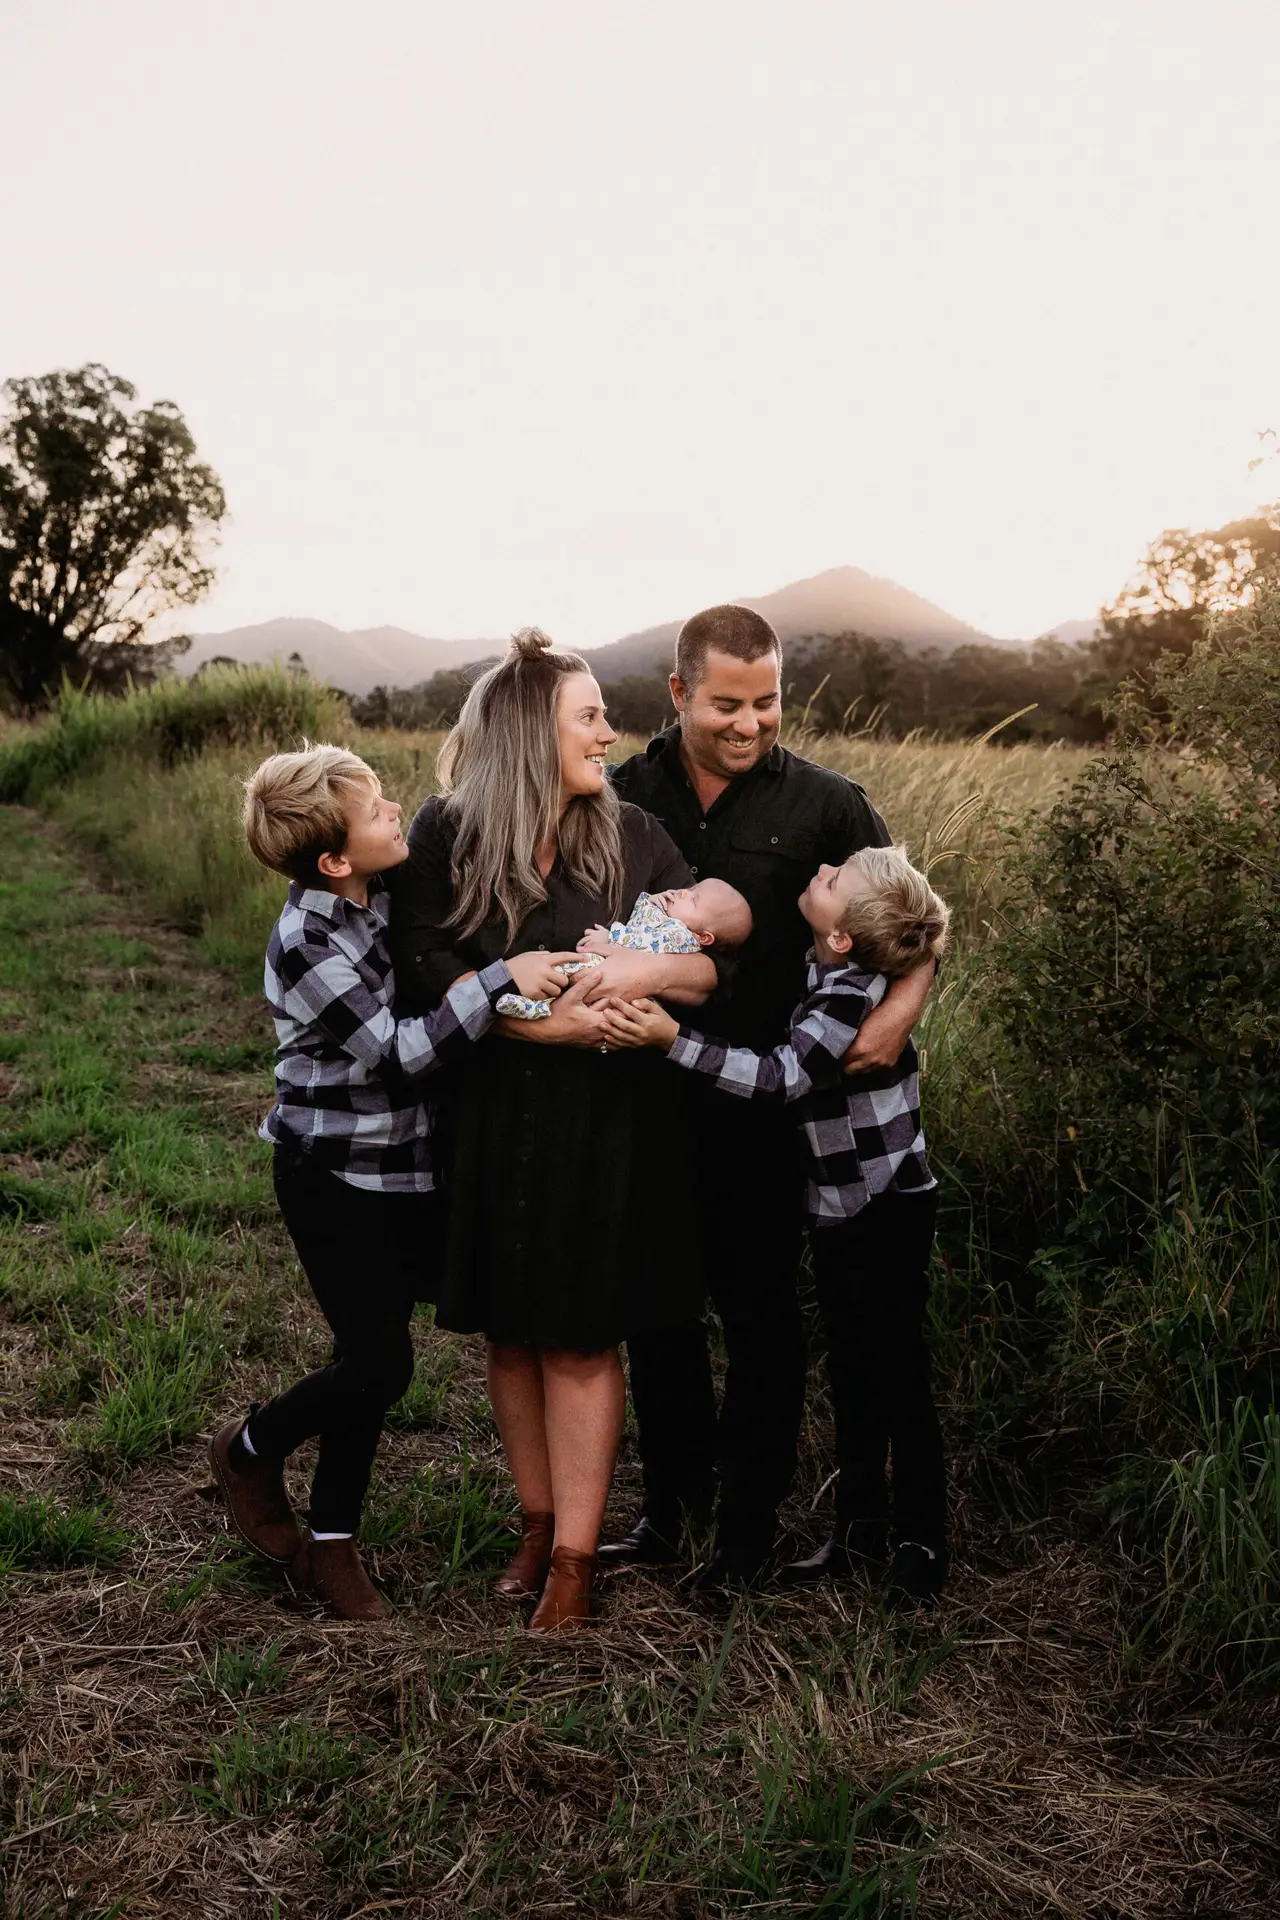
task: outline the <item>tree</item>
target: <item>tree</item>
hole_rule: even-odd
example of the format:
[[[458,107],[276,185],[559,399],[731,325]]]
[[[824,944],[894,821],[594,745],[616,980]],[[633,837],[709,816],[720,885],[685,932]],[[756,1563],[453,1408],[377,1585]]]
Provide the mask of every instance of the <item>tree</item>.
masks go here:
[[[216,473],[196,457],[195,442],[178,408],[164,400],[141,408],[133,385],[95,362],[84,367],[6,382],[0,435],[0,700],[27,713],[46,704],[66,674],[111,688],[131,674],[146,678],[187,642],[151,643],[145,632],[157,615],[199,601],[215,578],[210,560],[227,503]]]
[[[1149,546],[1141,566],[1116,599],[1101,611],[1101,631],[1090,650],[1105,693],[1132,674],[1145,681],[1162,652],[1187,657],[1204,635],[1209,617],[1239,606],[1249,599],[1253,574],[1280,561],[1280,508],[1279,504],[1215,530],[1193,532],[1187,529],[1167,530]]]

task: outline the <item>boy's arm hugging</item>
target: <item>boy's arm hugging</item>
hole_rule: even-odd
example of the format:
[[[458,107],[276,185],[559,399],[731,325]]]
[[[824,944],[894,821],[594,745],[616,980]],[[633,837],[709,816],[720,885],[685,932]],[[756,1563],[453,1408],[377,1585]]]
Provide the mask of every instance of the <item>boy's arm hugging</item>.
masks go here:
[[[818,1088],[840,1085],[846,1052],[853,1042],[863,1019],[875,1003],[868,993],[848,980],[834,980],[812,993],[787,1040],[767,1053],[758,1053],[695,1033],[649,1002],[637,1007],[611,1005],[608,1015],[610,1045],[663,1047],[673,1062],[714,1080],[720,1089],[748,1099],[784,1104],[807,1097]]]
[[[372,1074],[390,1069],[412,1078],[431,1072],[465,1043],[481,1038],[494,1021],[496,999],[511,991],[537,998],[555,998],[564,988],[564,977],[553,970],[572,954],[535,952],[503,960],[452,982],[439,1006],[425,1016],[396,1020],[389,1007],[370,990],[353,961],[317,929],[307,929],[299,937],[274,943],[268,958],[268,997],[288,1018],[315,1030]]]

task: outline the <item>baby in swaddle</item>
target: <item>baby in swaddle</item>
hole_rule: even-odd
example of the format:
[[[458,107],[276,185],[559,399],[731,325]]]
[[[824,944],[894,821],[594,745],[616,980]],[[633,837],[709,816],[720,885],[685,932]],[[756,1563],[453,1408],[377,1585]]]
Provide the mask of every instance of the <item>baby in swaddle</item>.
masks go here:
[[[627,922],[591,928],[576,945],[582,959],[557,968],[568,978],[600,965],[614,947],[667,955],[694,953],[715,943],[724,949],[741,945],[752,931],[751,909],[742,894],[725,882],[711,878],[686,888],[672,889],[657,895],[640,894]],[[549,1018],[552,1003],[507,993],[496,1002],[497,1013],[529,1020]]]

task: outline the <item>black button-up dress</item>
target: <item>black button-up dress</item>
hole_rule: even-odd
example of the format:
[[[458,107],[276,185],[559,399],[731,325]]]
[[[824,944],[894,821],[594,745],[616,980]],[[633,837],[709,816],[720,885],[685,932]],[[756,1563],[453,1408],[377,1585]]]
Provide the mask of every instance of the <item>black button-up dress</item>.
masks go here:
[[[692,1192],[687,1078],[655,1052],[617,1052],[512,1040],[493,1033],[428,1087],[449,1208],[446,1250],[437,1294],[437,1324],[457,1332],[482,1331],[498,1343],[592,1352],[699,1315],[705,1294]],[[410,859],[388,877],[392,898],[390,933],[398,1012],[421,1012],[438,1003],[452,979],[499,957],[536,948],[571,950],[590,926],[613,918],[607,903],[576,891],[556,863],[547,879],[547,901],[531,913],[510,941],[498,919],[463,939],[446,924],[453,907],[451,864],[453,833],[438,797],[426,800],[409,829]],[[662,826],[640,807],[621,808],[626,875],[620,917],[627,919],[639,894],[689,884],[689,869]]]

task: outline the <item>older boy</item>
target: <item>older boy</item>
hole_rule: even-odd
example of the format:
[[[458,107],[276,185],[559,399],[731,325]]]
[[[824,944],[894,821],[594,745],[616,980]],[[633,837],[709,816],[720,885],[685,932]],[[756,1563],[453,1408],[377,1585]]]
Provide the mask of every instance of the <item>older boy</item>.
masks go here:
[[[574,956],[539,952],[500,962],[456,982],[428,1018],[394,1020],[384,898],[377,877],[407,857],[398,804],[383,796],[375,773],[357,756],[333,745],[271,756],[247,782],[243,826],[256,859],[290,879],[289,896],[268,945],[264,987],[278,1033],[275,1103],[259,1131],[274,1145],[273,1178],[277,1199],[309,1284],[334,1336],[331,1362],[224,1427],[210,1445],[213,1468],[240,1537],[346,1619],[381,1618],[383,1606],[361,1563],[354,1539],[386,1411],[407,1390],[415,1364],[409,1323],[432,1245],[434,1181],[420,1087],[423,1077],[489,1029],[498,997],[511,991],[554,997],[564,987],[554,965]],[[286,1494],[282,1462],[303,1440],[318,1434],[320,1441],[305,1541]]]
[[[787,1039],[767,1053],[724,1045],[681,1026],[654,1002],[612,1006],[607,1019],[613,1044],[662,1046],[671,1060],[743,1099],[795,1104],[809,1159],[806,1204],[817,1294],[825,1326],[840,1471],[835,1532],[818,1555],[787,1570],[792,1584],[850,1572],[856,1560],[884,1558],[888,1536],[887,1456],[892,1452],[896,1548],[889,1589],[897,1600],[923,1601],[939,1593],[946,1573],[945,1480],[941,1435],[930,1389],[924,1323],[936,1207],[935,1180],[925,1156],[915,1049],[910,1043],[894,1067],[862,1081],[844,1076],[843,1061],[867,1015],[882,1002],[890,984],[941,957],[949,910],[899,848],[865,848],[840,865],[822,865],[798,903],[813,936],[806,997],[792,1015]]]

